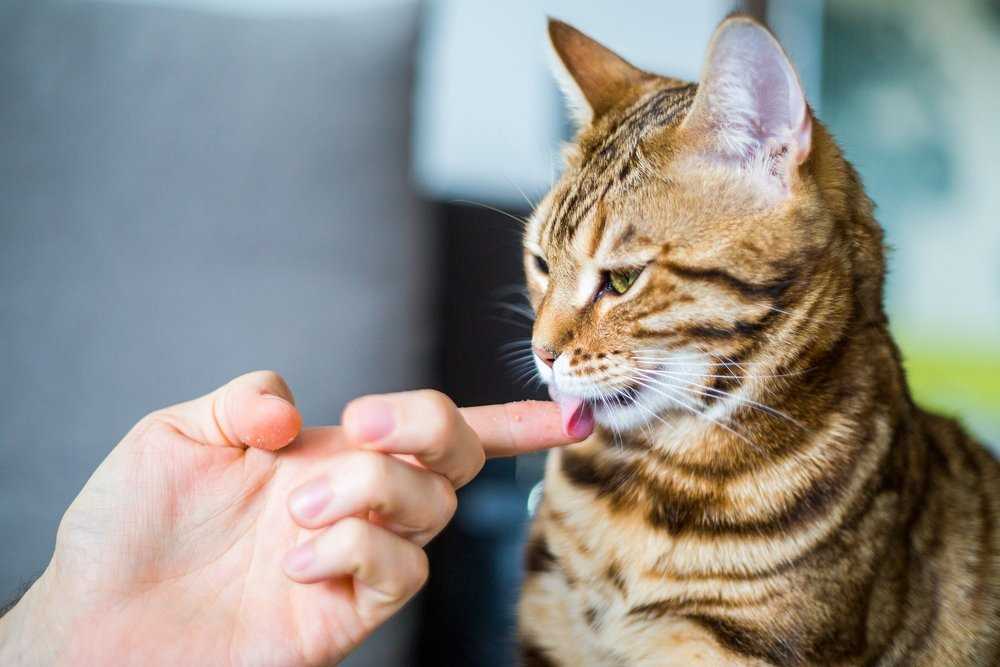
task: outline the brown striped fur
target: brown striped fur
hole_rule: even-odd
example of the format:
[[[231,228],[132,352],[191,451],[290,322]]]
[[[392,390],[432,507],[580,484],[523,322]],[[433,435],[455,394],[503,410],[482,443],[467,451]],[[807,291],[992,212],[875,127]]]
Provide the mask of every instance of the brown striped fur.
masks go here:
[[[525,266],[536,318],[534,344],[567,360],[564,372],[610,394],[594,434],[583,443],[550,453],[543,497],[528,543],[519,628],[525,665],[1000,665],[1000,466],[953,421],[924,412],[912,402],[881,303],[885,264],[882,234],[859,179],[821,124],[808,116],[810,141],[784,178],[785,146],[772,153],[779,194],[763,196],[739,171],[705,159],[711,127],[697,124],[698,86],[640,71],[566,25],[551,22],[553,44],[584,100],[580,132],[567,154],[566,172],[537,208],[525,233]],[[601,270],[624,264],[644,267],[635,285],[622,295],[601,293]],[[637,399],[656,403],[655,414],[623,425],[613,418]],[[675,375],[655,375],[659,357],[675,360]]]

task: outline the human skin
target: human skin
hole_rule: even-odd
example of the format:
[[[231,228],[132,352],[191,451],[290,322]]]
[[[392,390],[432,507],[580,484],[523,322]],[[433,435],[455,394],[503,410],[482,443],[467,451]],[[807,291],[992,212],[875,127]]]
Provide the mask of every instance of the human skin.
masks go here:
[[[152,413],[140,421],[103,461],[64,515],[59,527],[54,554],[44,573],[0,623],[0,665],[93,664],[161,664],[318,665],[338,662],[408,601],[425,582],[429,566],[422,547],[448,523],[457,505],[455,490],[475,477],[486,460],[569,443],[554,404],[533,402],[460,409],[439,392],[423,391],[364,397],[346,406],[341,426],[301,429],[302,420],[286,383],[273,372],[256,372],[240,377],[207,396]]]

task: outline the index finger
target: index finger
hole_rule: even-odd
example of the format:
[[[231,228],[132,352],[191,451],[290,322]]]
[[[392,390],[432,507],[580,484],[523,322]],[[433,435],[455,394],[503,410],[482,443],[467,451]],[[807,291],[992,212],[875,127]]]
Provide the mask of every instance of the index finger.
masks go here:
[[[461,408],[462,417],[477,434],[488,458],[513,456],[573,443],[581,439],[569,436],[563,431],[560,410],[555,403],[543,401],[522,401],[503,404]]]

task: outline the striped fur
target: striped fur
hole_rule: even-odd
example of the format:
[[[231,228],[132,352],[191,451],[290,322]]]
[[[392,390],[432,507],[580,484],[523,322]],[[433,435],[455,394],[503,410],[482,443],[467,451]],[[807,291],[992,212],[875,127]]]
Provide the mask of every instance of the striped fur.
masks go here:
[[[858,177],[819,122],[812,121],[810,150],[780,200],[760,195],[754,179],[697,157],[705,139],[684,122],[698,98],[698,86],[636,71],[614,105],[591,114],[568,153],[566,172],[536,210],[525,233],[525,267],[536,317],[534,342],[566,359],[565,373],[592,390],[599,426],[587,441],[549,454],[543,498],[528,541],[519,628],[524,665],[1000,665],[1000,465],[954,421],[926,413],[912,402],[881,303],[885,266],[882,234]],[[600,295],[601,267],[643,266],[640,277],[625,295]],[[552,35],[571,72],[588,57],[586,38],[557,23]]]

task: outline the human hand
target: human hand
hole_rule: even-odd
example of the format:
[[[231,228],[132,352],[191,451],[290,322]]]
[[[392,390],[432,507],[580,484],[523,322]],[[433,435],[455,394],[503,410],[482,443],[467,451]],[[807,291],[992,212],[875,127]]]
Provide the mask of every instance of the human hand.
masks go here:
[[[59,528],[54,555],[44,574],[0,623],[0,664],[326,664],[343,658],[422,587],[428,572],[423,546],[447,524],[455,509],[455,489],[475,477],[488,456],[506,456],[567,443],[555,405],[529,402],[459,410],[441,393],[422,391],[361,398],[346,407],[342,426],[300,430],[301,419],[286,384],[273,372],[244,375],[207,396],[147,415],[107,456],[65,514]]]

